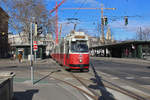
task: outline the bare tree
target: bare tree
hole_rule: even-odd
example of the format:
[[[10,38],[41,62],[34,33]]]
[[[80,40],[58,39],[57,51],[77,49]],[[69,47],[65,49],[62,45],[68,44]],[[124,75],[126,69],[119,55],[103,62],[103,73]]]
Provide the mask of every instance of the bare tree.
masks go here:
[[[53,22],[54,24],[54,22],[52,17],[48,15],[50,14],[49,13],[46,8],[44,2],[44,0],[2,0],[6,6],[7,8],[8,6],[7,11],[9,13],[10,19],[10,23],[9,21],[10,27],[10,29],[11,27],[13,31],[14,30],[19,33],[20,32],[24,31],[24,34],[28,36],[30,32],[30,23],[32,18],[34,17],[34,21],[36,21],[37,22],[39,26],[43,28],[43,33],[53,33],[55,29]]]
[[[143,29],[140,27],[136,34],[136,39],[139,40],[144,40],[147,41],[145,40],[150,40],[150,28],[147,28]]]

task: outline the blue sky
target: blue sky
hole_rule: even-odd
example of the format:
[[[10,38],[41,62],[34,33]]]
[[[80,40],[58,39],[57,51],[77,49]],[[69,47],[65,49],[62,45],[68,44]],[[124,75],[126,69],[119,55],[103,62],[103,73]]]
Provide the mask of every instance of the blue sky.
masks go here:
[[[135,35],[139,27],[145,28],[146,27],[150,27],[150,8],[149,3],[150,5],[150,0],[66,0],[66,2],[58,9],[59,23],[59,27],[61,22],[63,25],[62,32],[62,36],[64,36],[68,34],[73,28],[73,24],[65,24],[68,22],[67,18],[78,18],[79,20],[73,22],[77,23],[77,29],[83,29],[87,31],[87,34],[94,36],[99,36],[99,35],[96,29],[96,26],[99,21],[100,24],[100,19],[101,13],[100,15],[100,10],[65,10],[62,8],[81,8],[79,7],[86,8],[100,8],[100,5],[103,4],[105,8],[116,8],[116,10],[105,10],[103,15],[108,17],[108,22],[109,22],[108,26],[110,26],[110,27],[115,39],[117,40],[134,39],[135,37]],[[57,1],[59,3],[63,0],[44,0],[46,6],[49,11],[53,9],[55,6]],[[129,16],[129,22],[128,26],[124,26],[124,16]],[[52,15],[53,16],[55,15],[55,11]]]
[[[65,19],[70,18],[77,18],[81,21],[75,21],[78,23],[77,28],[80,29],[84,29],[88,31],[88,35],[89,34],[93,36],[99,36],[99,35],[96,30],[96,25],[99,20],[100,23],[100,19],[101,13],[100,15],[100,10],[65,10],[61,8],[80,8],[82,4],[83,9],[84,8],[99,8],[102,3],[106,8],[115,8],[117,9],[113,11],[111,10],[106,10],[104,11],[104,15],[108,17],[109,26],[110,26],[115,39],[120,40],[131,39],[135,38],[135,35],[139,27],[144,27],[142,28],[149,27],[150,25],[150,8],[149,3],[150,5],[150,0],[68,0],[59,8],[58,12],[59,18],[59,23],[62,23],[69,22]],[[63,29],[62,34],[65,35],[71,30],[69,29],[73,29],[73,25],[71,24],[63,24]],[[52,9],[55,5],[56,1],[60,2],[62,0],[46,0],[48,4],[47,7],[48,9]],[[129,16],[129,22],[128,26],[124,26],[124,16]],[[77,14],[74,13],[78,12],[77,13]],[[54,12],[53,16],[55,14]]]

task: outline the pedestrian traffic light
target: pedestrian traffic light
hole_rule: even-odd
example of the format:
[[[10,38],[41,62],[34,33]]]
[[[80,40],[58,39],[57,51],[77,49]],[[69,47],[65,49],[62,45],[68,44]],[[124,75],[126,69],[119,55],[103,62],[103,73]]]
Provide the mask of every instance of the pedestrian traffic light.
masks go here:
[[[104,25],[106,26],[108,24],[108,20],[106,16],[104,18]]]
[[[125,21],[125,26],[129,25],[128,24],[128,17],[126,16],[124,17]]]

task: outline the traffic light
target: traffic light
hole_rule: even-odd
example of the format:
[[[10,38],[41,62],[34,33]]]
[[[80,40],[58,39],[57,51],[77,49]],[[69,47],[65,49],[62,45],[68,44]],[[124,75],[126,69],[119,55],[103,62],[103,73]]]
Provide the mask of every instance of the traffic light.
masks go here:
[[[129,25],[128,24],[128,17],[126,16],[124,17],[125,21],[125,26]]]
[[[107,26],[108,22],[108,20],[106,16],[104,18],[104,25]]]
[[[43,31],[41,30],[43,29],[42,26],[38,26],[37,31],[38,36],[39,35],[42,34]]]
[[[5,32],[2,32],[2,35],[5,35]]]
[[[34,36],[37,36],[37,22],[35,22],[35,29]]]

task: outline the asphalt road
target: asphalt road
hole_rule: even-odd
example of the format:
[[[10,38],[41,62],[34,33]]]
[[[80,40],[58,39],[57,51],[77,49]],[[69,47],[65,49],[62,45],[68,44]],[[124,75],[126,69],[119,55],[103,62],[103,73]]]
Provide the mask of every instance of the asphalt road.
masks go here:
[[[100,72],[106,73],[112,76],[112,80],[114,76],[115,78],[113,79],[121,79],[135,83],[141,85],[150,85],[150,64],[149,66],[136,64],[129,64],[122,62],[121,63],[117,62],[102,60],[98,60],[90,59],[90,61],[94,64],[95,68],[98,71],[102,71]]]

